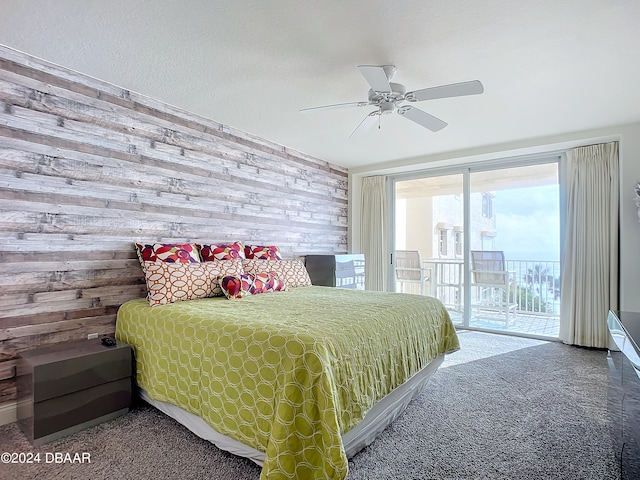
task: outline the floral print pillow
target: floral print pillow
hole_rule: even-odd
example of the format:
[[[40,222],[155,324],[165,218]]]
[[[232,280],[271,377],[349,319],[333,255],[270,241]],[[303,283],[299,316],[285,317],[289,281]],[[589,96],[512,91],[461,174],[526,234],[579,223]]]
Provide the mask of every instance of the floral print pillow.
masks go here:
[[[220,286],[225,296],[229,299],[235,299],[244,297],[251,294],[251,290],[253,286],[254,279],[253,275],[245,274],[233,276],[221,276],[219,279]]]
[[[245,256],[245,252],[244,245],[240,242],[235,242],[231,244],[196,244],[198,250],[203,262],[218,260],[227,260],[239,258],[244,260]]]
[[[258,273],[253,276],[253,285],[250,291],[252,295],[276,291],[281,291],[285,290],[285,283],[281,280],[276,272],[267,272],[263,273]]]
[[[248,259],[275,260],[282,260],[283,258],[279,247],[275,246],[247,245],[245,247],[245,258]]]
[[[137,255],[144,273],[145,270],[145,262],[154,262],[159,261],[167,263],[199,263],[200,259],[198,251],[195,244],[166,244],[162,243],[146,244],[136,242],[135,245]]]

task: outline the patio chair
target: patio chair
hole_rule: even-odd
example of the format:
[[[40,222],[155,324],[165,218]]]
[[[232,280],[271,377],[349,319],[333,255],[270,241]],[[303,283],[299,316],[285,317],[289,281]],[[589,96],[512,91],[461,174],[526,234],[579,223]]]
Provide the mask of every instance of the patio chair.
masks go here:
[[[515,286],[515,271],[507,271],[503,251],[471,251],[471,262],[472,286],[478,287],[479,292],[473,306],[481,310],[496,311],[505,315],[505,325],[509,327],[512,317],[514,320],[517,304],[510,301],[510,289]]]
[[[414,284],[419,284],[420,290],[420,295],[425,295],[425,284],[430,281],[430,269],[426,269],[422,267],[419,251],[415,250],[397,250],[395,253],[395,269],[396,279],[401,285],[403,292],[405,283]]]

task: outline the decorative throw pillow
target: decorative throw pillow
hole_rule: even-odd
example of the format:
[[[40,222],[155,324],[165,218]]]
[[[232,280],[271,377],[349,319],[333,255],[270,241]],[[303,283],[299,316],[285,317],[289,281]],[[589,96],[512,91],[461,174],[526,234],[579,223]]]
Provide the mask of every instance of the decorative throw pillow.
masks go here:
[[[255,275],[261,273],[275,272],[284,283],[286,287],[311,286],[312,284],[308,273],[302,261],[300,260],[266,260],[246,259],[242,261],[245,272]]]
[[[221,288],[224,294],[228,299],[241,298],[250,294],[253,286],[253,276],[249,274],[240,274],[242,275],[230,276],[221,276],[219,280]]]
[[[145,272],[145,262],[153,262],[160,261],[170,263],[197,263],[201,261],[195,244],[166,244],[160,243],[146,244],[135,242],[136,252],[142,268]]]
[[[248,259],[275,260],[282,260],[283,258],[279,247],[275,246],[245,245],[245,257]]]
[[[245,259],[244,246],[241,242],[235,242],[231,244],[196,244],[198,250],[203,262],[218,260],[227,260],[239,258]]]
[[[277,291],[285,290],[285,285],[284,283],[275,272],[268,272],[266,273],[258,273],[254,275],[254,280],[253,285],[250,291],[251,295]]]
[[[151,306],[162,305],[175,302],[217,296],[221,296],[223,293],[218,280],[220,276],[229,275],[241,275],[243,271],[240,259],[231,261],[199,263],[168,263],[160,261],[152,262],[145,262],[145,276],[148,292],[148,299]]]

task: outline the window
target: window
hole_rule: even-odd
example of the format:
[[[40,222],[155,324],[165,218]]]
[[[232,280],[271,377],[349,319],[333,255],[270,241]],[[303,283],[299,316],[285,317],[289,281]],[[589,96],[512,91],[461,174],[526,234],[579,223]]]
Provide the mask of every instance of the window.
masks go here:
[[[489,193],[482,193],[482,213],[483,217],[489,218],[493,218],[493,195]]]
[[[463,249],[462,245],[463,239],[463,232],[459,231],[455,231],[454,234],[454,239],[455,255],[458,256],[462,256],[463,254]]]
[[[482,250],[487,251],[495,250],[494,249],[494,239],[495,235],[490,234],[485,236],[483,231],[482,242]]]
[[[439,232],[439,254],[445,256],[447,255],[448,248],[447,247],[447,230],[445,229],[440,229]]]

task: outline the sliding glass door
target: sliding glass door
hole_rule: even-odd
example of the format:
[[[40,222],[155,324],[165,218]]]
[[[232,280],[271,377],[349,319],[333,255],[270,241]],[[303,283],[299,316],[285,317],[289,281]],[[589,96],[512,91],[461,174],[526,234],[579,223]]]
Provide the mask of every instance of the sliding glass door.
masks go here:
[[[463,174],[454,174],[395,181],[395,287],[398,292],[425,294],[439,298],[447,307],[455,322],[461,323],[463,319],[464,303],[464,213]]]
[[[560,288],[558,161],[485,167],[466,167],[436,175],[417,178],[398,178],[394,180],[394,241],[393,270],[395,291],[429,295],[440,299],[447,307],[455,323],[460,326],[491,331],[499,330],[535,336],[558,337]]]

